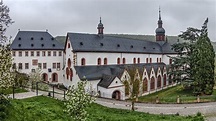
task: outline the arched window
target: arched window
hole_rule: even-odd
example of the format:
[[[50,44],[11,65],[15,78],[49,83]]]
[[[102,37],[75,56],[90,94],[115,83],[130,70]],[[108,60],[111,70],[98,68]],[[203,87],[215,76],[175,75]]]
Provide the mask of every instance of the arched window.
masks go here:
[[[148,88],[148,84],[147,79],[146,77],[143,81],[143,92],[146,92]]]
[[[70,43],[68,43],[68,48],[70,48]]]
[[[170,57],[169,62],[169,64],[172,64],[172,59]]]
[[[58,74],[57,73],[53,73],[52,76],[52,82],[58,82]]]
[[[123,58],[123,64],[126,64],[126,60],[127,59]]]
[[[117,64],[120,64],[120,58],[117,58]]]
[[[160,62],[161,64],[162,60],[160,57]]]
[[[42,76],[43,81],[48,81],[48,75],[45,73],[43,73]]]
[[[68,80],[69,78],[69,68],[67,66],[66,71],[66,76]]]
[[[166,75],[164,74],[163,82],[163,86],[166,86]]]
[[[69,57],[67,64],[70,69],[71,66],[71,61]]]
[[[155,78],[153,76],[151,79],[150,85],[150,89],[153,90],[155,89]]]
[[[140,63],[140,58],[139,59],[138,57],[137,62]]]
[[[157,59],[157,64],[158,62],[158,57]]]
[[[81,61],[81,65],[85,65],[86,63],[85,58],[82,58]]]
[[[107,65],[108,60],[106,59],[108,58],[104,58],[104,65]]]
[[[133,58],[133,62],[135,65],[136,61],[136,58]]]
[[[159,74],[157,81],[157,88],[161,88],[161,76]]]
[[[146,63],[148,63],[148,58],[146,58]]]
[[[70,81],[72,81],[73,73],[72,69],[70,69]]]
[[[100,64],[101,66],[101,58],[98,58],[97,62],[99,66]]]
[[[152,63],[152,58],[150,58],[150,63]]]

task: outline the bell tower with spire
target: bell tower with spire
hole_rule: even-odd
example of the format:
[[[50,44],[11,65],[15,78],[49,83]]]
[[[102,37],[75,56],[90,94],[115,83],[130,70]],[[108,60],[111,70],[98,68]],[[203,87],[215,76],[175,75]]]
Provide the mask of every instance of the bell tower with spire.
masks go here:
[[[155,31],[156,33],[156,41],[165,41],[165,30],[162,26],[163,23],[161,18],[161,14],[160,7],[159,8],[159,14],[158,27]]]
[[[98,30],[98,35],[101,35],[99,36],[103,35],[103,29],[104,29],[103,25],[101,21],[101,16],[100,18],[100,23],[99,23],[97,28]]]

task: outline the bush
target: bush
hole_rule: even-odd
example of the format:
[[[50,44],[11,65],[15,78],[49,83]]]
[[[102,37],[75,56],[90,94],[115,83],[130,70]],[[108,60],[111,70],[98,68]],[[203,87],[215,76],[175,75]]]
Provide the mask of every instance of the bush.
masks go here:
[[[4,121],[9,113],[10,101],[4,98],[2,94],[0,97],[0,121]]]

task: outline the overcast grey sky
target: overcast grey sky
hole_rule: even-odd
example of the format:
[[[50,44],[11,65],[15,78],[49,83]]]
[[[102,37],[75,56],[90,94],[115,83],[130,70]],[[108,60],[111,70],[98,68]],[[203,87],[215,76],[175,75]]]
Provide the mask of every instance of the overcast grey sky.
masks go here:
[[[155,29],[157,28],[158,12],[159,5],[161,8],[161,14],[163,22],[163,26],[166,31],[166,35],[178,35],[182,31],[186,30],[187,27],[191,27],[200,28],[204,21],[208,16],[209,20],[208,27],[209,32],[209,36],[212,41],[216,41],[216,0],[4,0],[4,4],[6,4],[10,9],[10,16],[15,22],[8,30],[7,34],[13,37],[17,35],[18,29],[23,30],[40,30],[44,31],[47,29],[54,36],[62,35],[65,36],[67,32],[88,33],[98,33],[96,28],[99,21],[99,17],[102,16],[102,22],[104,25],[104,33],[133,34],[155,35]]]

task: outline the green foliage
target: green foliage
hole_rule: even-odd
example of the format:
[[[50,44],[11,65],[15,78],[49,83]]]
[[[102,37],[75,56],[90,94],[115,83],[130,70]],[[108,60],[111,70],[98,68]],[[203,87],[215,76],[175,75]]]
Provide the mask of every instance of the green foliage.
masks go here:
[[[29,85],[28,86],[29,80],[29,76],[25,73],[21,73],[17,71],[15,71],[14,74],[15,79],[14,80],[15,83],[14,83],[16,87],[28,87]]]
[[[189,42],[182,43],[178,43],[173,45],[173,49],[177,52],[178,52],[178,56],[177,57],[173,57],[171,58],[175,61],[174,62],[171,66],[172,70],[171,70],[170,74],[174,77],[173,80],[179,82],[183,82],[186,86],[187,87],[191,87],[193,90],[195,94],[199,94],[203,93],[208,94],[212,94],[213,90],[214,82],[214,59],[215,55],[213,47],[207,35],[208,35],[207,28],[208,19],[207,18],[202,27],[202,29],[189,28],[179,36],[188,41]]]
[[[67,98],[65,103],[66,109],[65,111],[69,114],[72,118],[73,119],[77,121],[86,121],[88,117],[88,115],[87,111],[86,111],[88,107],[93,101],[93,97],[92,97],[88,94],[86,93],[85,89],[86,81],[80,81],[80,83],[79,81],[76,89],[74,86],[74,85],[69,88],[66,93],[67,94]]]
[[[5,119],[8,114],[9,109],[9,102],[7,99],[7,95],[4,91],[10,87],[13,83],[14,77],[10,70],[12,66],[12,58],[8,43],[8,39],[5,35],[5,33],[7,29],[8,25],[13,23],[9,15],[9,8],[1,2],[0,3],[0,119],[1,121]]]
[[[0,95],[0,121],[4,121],[7,117],[7,116],[9,113],[9,107],[11,106],[9,100],[8,100],[4,97],[2,96],[4,95]]]
[[[30,83],[32,84],[30,84],[32,89],[36,89],[36,83],[39,82],[41,83],[38,83],[38,88],[39,90],[43,90],[47,91],[48,89],[48,85],[43,83],[43,80],[41,74],[42,76],[42,71],[41,70],[37,68],[35,71],[36,72],[31,72],[29,75]]]

